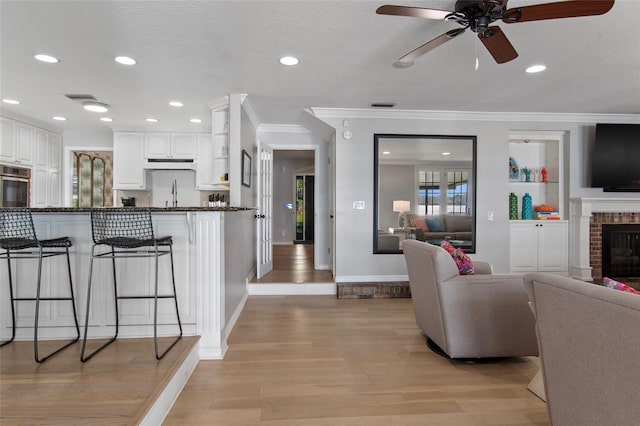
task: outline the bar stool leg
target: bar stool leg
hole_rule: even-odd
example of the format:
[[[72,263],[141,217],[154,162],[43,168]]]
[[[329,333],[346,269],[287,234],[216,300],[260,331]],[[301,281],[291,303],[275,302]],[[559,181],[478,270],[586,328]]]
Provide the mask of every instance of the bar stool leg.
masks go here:
[[[111,339],[102,345],[87,356],[85,354],[87,338],[91,299],[92,273],[95,251],[95,244],[92,248],[89,272],[89,280],[87,294],[87,303],[84,334],[81,355],[81,362],[86,362],[107,346],[115,341],[118,335],[119,326],[118,313],[118,300],[116,276],[115,257],[114,251],[112,248],[112,264],[114,284],[114,297],[116,329],[115,334]]]
[[[9,299],[11,306],[12,331],[12,335],[10,339],[1,343],[0,342],[0,347],[4,346],[12,342],[15,338],[16,328],[16,324],[14,300],[13,287],[11,267],[11,261],[10,254],[9,250],[6,251],[8,272],[9,277],[8,281],[9,287],[9,295],[10,295]]]
[[[154,306],[154,336],[155,354],[157,361],[164,357],[171,348],[176,345],[181,338],[183,333],[178,309],[176,288],[175,285],[175,276],[174,269],[172,245],[169,245],[171,268],[172,282],[173,294],[172,298],[174,299],[177,318],[179,329],[179,334],[173,342],[160,354],[159,353],[157,334],[157,313],[158,291],[158,246],[155,247],[156,254],[155,259],[155,283]]]
[[[80,332],[78,323],[73,290],[71,271],[69,253],[68,247],[66,247],[66,251],[70,292],[70,299],[66,298],[47,298],[41,299],[41,286],[42,266],[43,250],[41,246],[39,249],[38,266],[38,277],[36,295],[35,315],[34,336],[34,358],[37,363],[41,363],[60,352],[72,344],[79,340]],[[38,340],[39,320],[39,309],[41,300],[71,300],[72,305],[76,330],[76,337],[53,352],[41,358],[39,356]]]

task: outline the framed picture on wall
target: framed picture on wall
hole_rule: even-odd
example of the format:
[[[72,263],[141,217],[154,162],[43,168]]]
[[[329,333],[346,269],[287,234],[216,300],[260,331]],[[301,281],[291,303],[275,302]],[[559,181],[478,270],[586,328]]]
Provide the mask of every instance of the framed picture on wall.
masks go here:
[[[243,186],[250,187],[251,185],[251,162],[252,160],[250,156],[244,148],[242,151],[242,171],[241,169],[242,179],[241,183]]]

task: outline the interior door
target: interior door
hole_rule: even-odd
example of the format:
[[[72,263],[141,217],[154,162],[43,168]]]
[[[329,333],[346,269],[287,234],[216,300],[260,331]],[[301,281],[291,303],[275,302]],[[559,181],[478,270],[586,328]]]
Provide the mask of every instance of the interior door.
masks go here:
[[[258,140],[257,147],[259,161],[257,170],[258,182],[258,210],[256,215],[257,231],[257,245],[256,249],[257,253],[257,278],[260,278],[273,269],[273,262],[272,240],[273,188],[273,149],[267,145]]]

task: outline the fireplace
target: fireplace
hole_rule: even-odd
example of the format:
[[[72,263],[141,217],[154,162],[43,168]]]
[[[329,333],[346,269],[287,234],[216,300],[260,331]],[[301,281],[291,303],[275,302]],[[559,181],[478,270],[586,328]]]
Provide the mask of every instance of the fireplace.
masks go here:
[[[635,278],[640,279],[640,224],[603,224],[602,229],[602,276],[614,278]]]
[[[593,282],[602,283],[603,277],[609,277],[623,282],[635,288],[640,290],[640,212],[593,212],[589,225],[589,257]]]

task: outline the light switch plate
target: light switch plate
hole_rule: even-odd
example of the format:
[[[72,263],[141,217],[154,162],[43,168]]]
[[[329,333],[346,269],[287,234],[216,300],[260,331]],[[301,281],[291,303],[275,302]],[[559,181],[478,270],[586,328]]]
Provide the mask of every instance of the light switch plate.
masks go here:
[[[365,209],[365,201],[353,201],[353,209],[356,210],[361,210]]]

